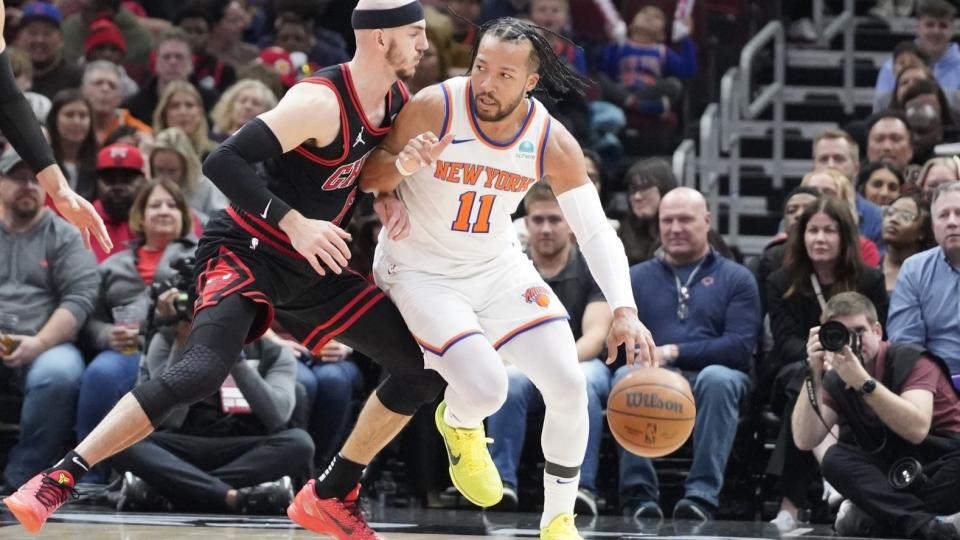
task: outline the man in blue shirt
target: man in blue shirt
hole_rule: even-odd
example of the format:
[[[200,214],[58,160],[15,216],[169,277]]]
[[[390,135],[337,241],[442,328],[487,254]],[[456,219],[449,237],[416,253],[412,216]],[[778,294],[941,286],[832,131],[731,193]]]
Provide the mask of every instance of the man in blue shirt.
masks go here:
[[[759,292],[752,274],[745,268],[716,254],[707,243],[711,220],[703,195],[689,188],[677,188],[664,195],[659,208],[659,223],[662,248],[655,258],[631,267],[631,278],[640,318],[650,330],[659,346],[656,359],[660,366],[680,371],[691,383],[697,406],[692,465],[685,484],[685,495],[673,509],[673,518],[709,521],[718,506],[725,468],[736,432],[740,409],[750,389],[749,370],[761,323]],[[656,518],[664,516],[658,504],[659,492],[656,475],[651,460],[622,451],[620,465],[620,498],[623,512],[636,518]],[[626,376],[633,367],[623,366],[615,373],[614,382]]]
[[[856,209],[858,216],[860,233],[875,244],[882,254],[884,250],[882,235],[882,212],[879,206],[864,198],[857,189],[856,183],[860,168],[859,151],[859,146],[856,142],[847,132],[837,129],[828,129],[815,136],[813,143],[812,152],[815,170],[830,168],[836,169],[848,178],[855,190],[856,196]]]
[[[898,275],[890,303],[887,327],[890,342],[911,343],[922,346],[943,359],[953,375],[955,387],[960,381],[960,181],[942,186],[935,194],[931,207],[934,233],[938,246],[910,257],[904,262]]]
[[[937,81],[951,103],[954,103],[955,97],[960,87],[960,47],[952,42],[954,35],[954,19],[958,10],[947,0],[925,0],[920,2],[917,11],[916,44],[931,57],[931,68]],[[888,101],[896,83],[892,58],[886,61],[879,72],[875,88],[876,96],[886,96]],[[875,112],[882,110],[886,103],[874,103]]]

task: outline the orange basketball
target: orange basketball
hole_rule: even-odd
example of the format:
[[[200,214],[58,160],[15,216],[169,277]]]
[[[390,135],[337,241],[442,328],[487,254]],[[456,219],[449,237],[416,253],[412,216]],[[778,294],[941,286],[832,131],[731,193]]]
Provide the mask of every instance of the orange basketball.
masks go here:
[[[692,432],[695,421],[696,407],[688,380],[678,373],[661,368],[639,368],[632,371],[612,388],[607,407],[607,419],[614,438],[627,450],[640,456],[653,458],[668,455],[683,445]]]

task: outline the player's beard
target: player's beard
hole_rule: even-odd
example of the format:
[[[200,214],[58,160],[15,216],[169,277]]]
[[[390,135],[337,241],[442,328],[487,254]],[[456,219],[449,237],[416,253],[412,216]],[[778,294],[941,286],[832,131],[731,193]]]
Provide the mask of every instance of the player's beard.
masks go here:
[[[485,114],[480,111],[478,99],[481,97],[486,96],[486,94],[478,94],[474,95],[474,110],[478,118],[483,121],[490,122],[497,122],[502,120],[508,116],[519,107],[520,104],[524,97],[524,94],[520,93],[510,106],[505,107],[501,105],[499,100],[491,97],[498,105],[497,111],[492,114]]]
[[[386,54],[386,59],[389,65],[394,69],[396,78],[399,80],[405,80],[411,78],[415,73],[416,65],[419,61],[419,57],[412,67],[408,68],[404,67],[404,61],[395,40],[391,39]]]

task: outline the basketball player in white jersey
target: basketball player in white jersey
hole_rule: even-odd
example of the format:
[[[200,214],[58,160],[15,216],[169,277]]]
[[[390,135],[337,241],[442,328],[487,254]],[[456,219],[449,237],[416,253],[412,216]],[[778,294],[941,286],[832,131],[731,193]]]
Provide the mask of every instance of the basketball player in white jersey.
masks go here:
[[[623,344],[629,361],[651,362],[655,348],[651,335],[637,317],[623,246],[605,217],[597,192],[587,176],[582,150],[571,134],[528,94],[539,84],[552,93],[581,90],[582,81],[560,62],[535,26],[507,17],[482,27],[470,74],[423,90],[402,109],[390,134],[368,161],[361,175],[361,189],[380,192],[395,190],[410,214],[410,236],[398,242],[381,235],[373,271],[378,284],[393,299],[425,353],[427,366],[439,372],[449,384],[435,418],[447,446],[452,482],[477,505],[490,507],[502,498],[502,484],[488,452],[481,421],[500,408],[508,392],[503,360],[521,369],[541,391],[547,408],[543,431],[545,505],[541,521],[541,539],[580,539],[572,515],[588,433],[587,396],[566,311],[521,250],[510,218],[530,186],[536,181],[549,181],[594,276],[615,315],[607,342],[611,362]]]

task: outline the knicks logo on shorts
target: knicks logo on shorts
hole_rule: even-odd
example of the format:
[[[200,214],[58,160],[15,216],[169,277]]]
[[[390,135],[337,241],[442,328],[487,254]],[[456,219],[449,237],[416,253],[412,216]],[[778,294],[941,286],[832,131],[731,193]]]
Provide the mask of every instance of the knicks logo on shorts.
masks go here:
[[[549,291],[547,288],[540,286],[531,287],[526,290],[523,295],[525,301],[532,304],[534,303],[541,307],[547,308],[550,303]]]

